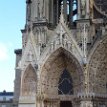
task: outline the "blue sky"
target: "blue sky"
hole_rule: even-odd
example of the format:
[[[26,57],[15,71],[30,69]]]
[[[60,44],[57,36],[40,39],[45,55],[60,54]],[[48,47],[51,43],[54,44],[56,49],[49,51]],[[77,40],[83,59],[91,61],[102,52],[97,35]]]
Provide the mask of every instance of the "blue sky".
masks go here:
[[[14,86],[15,70],[15,57],[14,50],[22,47],[21,42],[22,37],[21,32],[20,30],[24,28],[25,22],[26,11],[25,4],[25,0],[10,0],[12,1],[5,0],[1,0],[0,3],[0,91],[6,90],[7,91],[12,91],[14,90]]]

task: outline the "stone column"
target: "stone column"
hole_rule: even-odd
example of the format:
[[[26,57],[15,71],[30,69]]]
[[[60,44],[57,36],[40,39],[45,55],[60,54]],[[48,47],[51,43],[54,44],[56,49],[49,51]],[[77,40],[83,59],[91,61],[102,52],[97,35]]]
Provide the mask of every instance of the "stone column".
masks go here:
[[[89,19],[89,15],[90,11],[89,6],[89,0],[86,0],[86,18]]]
[[[40,102],[38,98],[36,101],[36,107],[40,107]]]
[[[43,0],[43,18],[46,18],[46,2],[45,4],[46,0]]]
[[[40,102],[42,103],[41,106],[42,107],[44,107],[44,101]]]
[[[57,0],[57,24],[59,20],[59,0]]]
[[[80,19],[81,12],[80,9],[80,2],[81,4],[80,0],[78,0],[78,19]]]
[[[86,25],[87,24],[83,23],[83,30],[81,34],[81,37],[83,37],[82,40],[82,49],[84,56],[84,61],[86,64],[86,58],[87,60],[86,56],[87,58],[87,39],[88,35],[86,31]]]
[[[63,7],[64,11],[63,9],[64,13],[64,18],[66,22],[67,20],[67,0],[63,0]]]
[[[69,21],[71,25],[73,21],[73,0],[70,0],[69,3]]]
[[[36,18],[37,20],[38,14],[38,1],[34,1],[33,8],[34,18]]]
[[[54,6],[53,1],[54,0],[51,0],[50,3],[50,23],[53,23],[54,17],[53,6]]]
[[[26,15],[26,23],[29,24],[31,20],[31,14],[32,16],[31,11],[31,9],[32,5],[31,7],[32,2],[27,0],[26,3],[27,8],[26,12],[27,10]]]
[[[45,15],[47,20],[49,21],[50,18],[49,13],[50,15],[49,11],[49,6],[50,8],[49,4],[50,5],[49,1],[50,2],[49,0],[45,0]]]
[[[38,51],[37,56],[38,54],[38,60],[40,58],[40,54],[41,42],[41,28],[38,28]]]
[[[87,10],[86,5],[86,1],[88,0],[79,0],[81,1],[80,4],[81,16],[79,17],[84,18],[86,18],[86,12]]]

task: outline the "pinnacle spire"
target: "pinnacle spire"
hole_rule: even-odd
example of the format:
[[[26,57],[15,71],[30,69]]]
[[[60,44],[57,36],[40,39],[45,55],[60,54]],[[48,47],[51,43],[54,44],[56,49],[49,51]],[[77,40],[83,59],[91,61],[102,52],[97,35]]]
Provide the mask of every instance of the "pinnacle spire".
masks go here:
[[[63,11],[64,9],[62,4],[61,9],[60,20],[60,22],[64,22],[64,12]]]

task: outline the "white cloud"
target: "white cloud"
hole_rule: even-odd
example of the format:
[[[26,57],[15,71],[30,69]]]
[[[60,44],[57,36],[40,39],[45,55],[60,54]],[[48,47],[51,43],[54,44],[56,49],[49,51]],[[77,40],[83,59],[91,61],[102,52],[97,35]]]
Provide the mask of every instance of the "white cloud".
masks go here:
[[[6,45],[2,43],[0,43],[0,61],[4,61],[8,59],[8,49]]]

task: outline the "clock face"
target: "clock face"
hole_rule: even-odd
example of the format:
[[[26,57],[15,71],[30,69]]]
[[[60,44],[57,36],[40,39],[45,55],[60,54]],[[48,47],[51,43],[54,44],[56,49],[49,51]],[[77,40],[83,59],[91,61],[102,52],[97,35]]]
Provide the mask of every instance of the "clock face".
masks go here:
[[[100,11],[102,14],[107,15],[107,0],[94,0],[95,5],[98,11]]]

